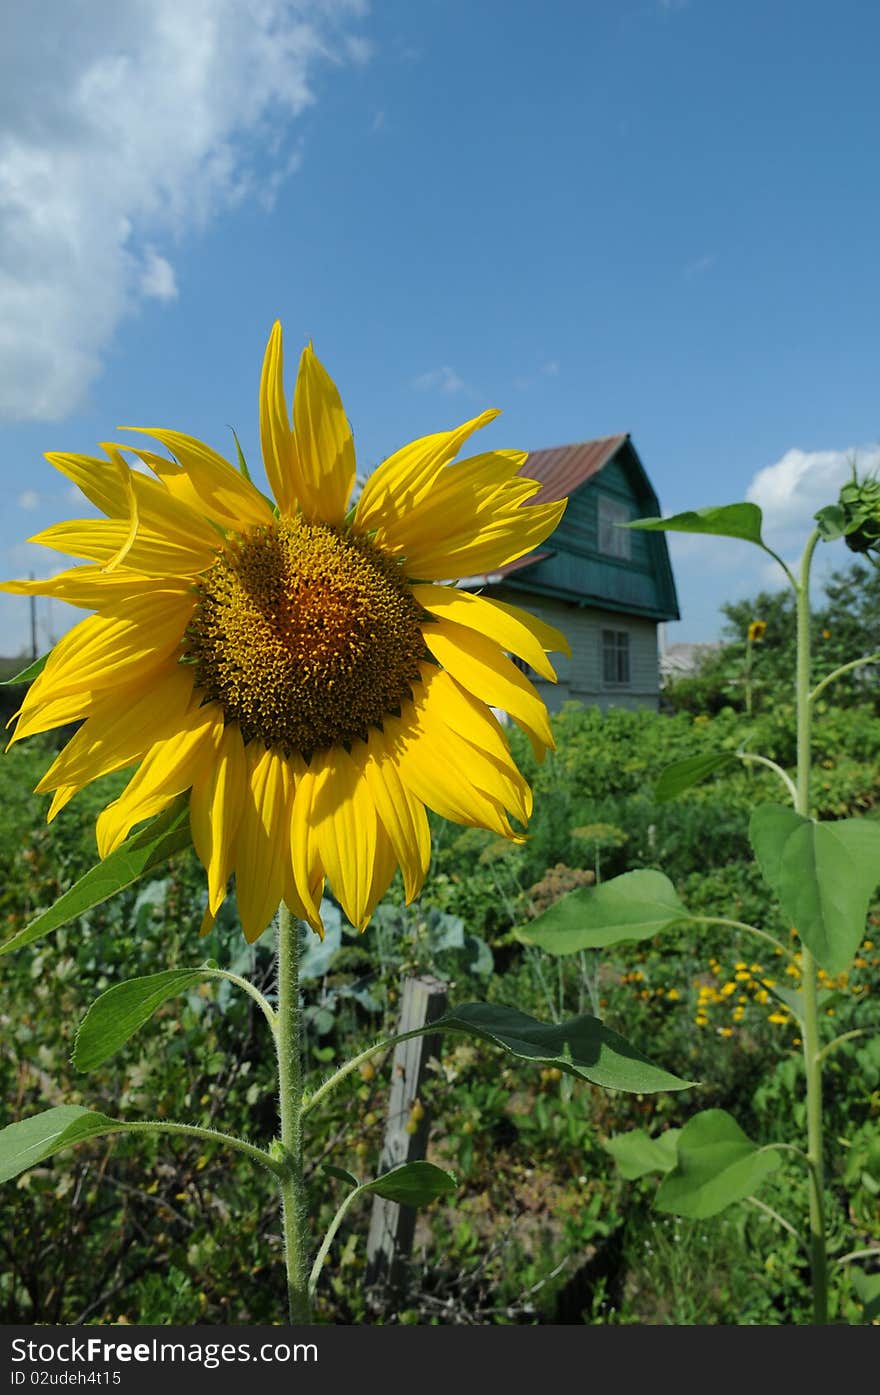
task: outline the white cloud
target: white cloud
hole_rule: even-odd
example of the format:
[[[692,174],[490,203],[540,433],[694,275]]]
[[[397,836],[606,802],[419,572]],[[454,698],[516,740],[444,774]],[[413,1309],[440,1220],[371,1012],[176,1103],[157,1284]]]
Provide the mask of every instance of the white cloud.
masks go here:
[[[798,533],[804,541],[813,526],[813,516],[821,508],[836,501],[840,488],[852,474],[852,466],[854,461],[860,476],[880,470],[880,446],[808,452],[794,448],[789,450],[776,462],[758,471],[749,485],[746,498],[761,506],[766,532],[778,535],[785,547],[796,543]]]
[[[366,62],[370,51],[367,41],[347,30],[350,21],[366,14],[367,0],[91,0],[87,6],[50,0],[49,4],[13,6],[5,17],[0,65],[0,419],[58,420],[79,406],[121,322],[146,296],[170,301],[177,289],[166,246],[201,228],[222,209],[249,197],[269,206],[281,181],[297,168],[302,155],[289,125],[314,99],[311,82],[320,65]]]
[[[414,381],[414,385],[420,389],[436,389],[448,393],[454,393],[464,390],[466,383],[450,365],[444,365],[439,368],[419,375]]]
[[[35,511],[40,508],[41,501],[41,497],[36,491],[30,490],[25,490],[18,495],[17,502],[19,507],[26,511]]]
[[[166,258],[158,254],[154,248],[148,248],[145,254],[144,265],[141,273],[140,284],[141,293],[148,298],[153,298],[166,302],[177,298],[179,293],[173,268]]]

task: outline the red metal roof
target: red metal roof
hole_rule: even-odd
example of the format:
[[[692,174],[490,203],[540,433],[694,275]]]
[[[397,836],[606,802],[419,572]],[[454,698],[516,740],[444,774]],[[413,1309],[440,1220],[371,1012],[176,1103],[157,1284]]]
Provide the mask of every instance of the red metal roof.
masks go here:
[[[588,479],[598,473],[619,448],[628,439],[625,433],[574,444],[530,452],[525,463],[519,472],[522,476],[542,481],[542,488],[529,502],[529,506],[558,500],[568,496]]]

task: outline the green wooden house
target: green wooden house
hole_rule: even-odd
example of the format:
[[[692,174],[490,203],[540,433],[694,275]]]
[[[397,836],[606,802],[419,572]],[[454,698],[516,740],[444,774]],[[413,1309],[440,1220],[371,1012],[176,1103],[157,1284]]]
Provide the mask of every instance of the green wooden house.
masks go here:
[[[517,659],[517,666],[526,671],[552,712],[569,700],[609,707],[657,707],[659,698],[658,624],[680,618],[665,534],[618,527],[631,519],[661,515],[658,500],[628,433],[572,445],[530,452],[521,474],[541,481],[541,490],[530,503],[548,502],[568,496],[568,506],[558,528],[538,550],[494,572],[461,580],[459,586],[522,606],[561,629],[569,639],[573,657],[552,656],[560,682],[549,684]]]

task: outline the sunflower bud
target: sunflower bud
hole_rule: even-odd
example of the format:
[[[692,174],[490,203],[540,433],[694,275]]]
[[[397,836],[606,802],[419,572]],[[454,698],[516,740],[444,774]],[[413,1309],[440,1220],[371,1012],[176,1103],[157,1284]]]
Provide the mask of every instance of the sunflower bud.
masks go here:
[[[859,480],[854,470],[852,480],[842,487],[838,503],[820,511],[816,516],[821,532],[827,541],[842,536],[847,546],[856,553],[880,552],[880,480],[870,477]]]

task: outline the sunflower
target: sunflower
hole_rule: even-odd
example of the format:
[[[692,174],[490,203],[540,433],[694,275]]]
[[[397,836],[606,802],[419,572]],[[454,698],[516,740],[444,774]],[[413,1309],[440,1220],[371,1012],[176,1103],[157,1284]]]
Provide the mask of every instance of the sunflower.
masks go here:
[[[364,928],[399,865],[408,902],[419,893],[429,864],[430,837],[426,806],[448,819],[521,841],[532,797],[492,708],[503,709],[526,732],[539,759],[553,743],[545,705],[507,651],[553,681],[548,651],[569,651],[564,635],[517,608],[455,588],[448,579],[488,571],[526,554],[556,527],[566,501],[527,505],[540,486],[519,474],[525,454],[498,450],[454,462],[465,441],[498,414],[487,411],[457,429],[421,438],[388,457],[367,480],[354,508],[349,508],[356,472],[353,438],[337,389],[309,345],[301,356],[290,421],[284,393],[281,326],[274,324],[259,385],[261,448],[276,507],[246,475],[202,442],[176,431],[136,428],[169,452],[104,443],[105,459],[50,452],[48,461],[73,481],[105,517],[56,524],[30,540],[87,561],[48,580],[5,582],[4,590],[53,596],[93,612],[59,640],[21,706],[13,740],[85,719],[36,788],[53,792],[49,820],[89,781],[137,765],[125,789],[97,817],[97,842],[102,859],[120,845],[133,827],[187,792],[193,845],[207,873],[208,901],[201,932],[211,929],[233,872],[243,934],[252,942],[266,929],[281,901],[322,934],[320,906],[326,880],[353,925]]]

